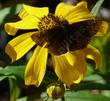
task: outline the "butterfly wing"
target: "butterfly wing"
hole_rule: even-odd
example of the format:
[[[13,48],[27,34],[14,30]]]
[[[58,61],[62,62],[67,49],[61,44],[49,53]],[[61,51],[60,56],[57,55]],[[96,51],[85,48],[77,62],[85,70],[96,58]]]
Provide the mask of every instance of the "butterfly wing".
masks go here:
[[[97,33],[101,25],[102,21],[100,19],[96,18],[96,19],[84,21],[72,24],[73,25],[70,25],[69,29],[69,33],[67,37],[66,38],[68,46],[70,51],[78,50],[83,48],[87,46],[90,41],[92,37],[93,36]]]

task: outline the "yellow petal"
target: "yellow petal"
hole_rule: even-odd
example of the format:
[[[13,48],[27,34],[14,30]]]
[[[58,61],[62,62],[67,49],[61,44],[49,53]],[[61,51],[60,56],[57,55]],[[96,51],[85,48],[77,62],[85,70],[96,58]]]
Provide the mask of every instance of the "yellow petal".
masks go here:
[[[34,7],[27,5],[24,4],[22,7],[22,8],[19,13],[19,17],[22,19],[24,19],[26,16],[31,15],[38,17],[36,18],[41,18],[45,16],[49,13],[49,11],[48,7]]]
[[[88,57],[87,58],[94,60],[96,64],[96,68],[99,67],[100,61],[101,59],[100,52],[98,51],[99,50],[94,47],[90,45],[87,46],[87,47],[83,49],[84,54]]]
[[[31,39],[31,35],[37,32],[29,32],[31,33],[26,33],[15,38],[9,42],[6,46],[5,51],[12,59],[12,61],[16,61],[17,60],[27,53],[35,44],[35,42]]]
[[[72,58],[74,58],[72,54],[69,52],[68,51],[65,55],[65,57],[71,66],[72,65],[74,64],[74,59]]]
[[[58,4],[55,11],[55,15],[58,16],[63,16],[63,17],[67,16],[67,15],[74,7],[70,5],[63,2],[62,2]]]
[[[17,22],[10,23],[6,23],[5,25],[5,29],[6,31],[9,35],[13,35],[14,36],[18,30],[19,29],[26,29],[24,30],[31,29],[37,29],[38,27],[38,23],[39,21],[36,17],[32,16],[26,16],[28,17],[24,17],[26,18]]]
[[[87,7],[87,2],[83,1],[81,2],[80,2],[75,6],[70,5],[65,3],[61,3],[57,6],[56,10],[55,15],[59,16],[63,16],[64,18],[68,20],[69,24],[75,23],[78,22],[87,20],[91,19],[95,18],[94,17],[90,12]]]
[[[85,56],[85,54],[80,50],[72,52],[72,54],[75,58],[76,56],[75,68],[77,68],[77,69],[80,73],[84,75],[86,71],[87,67]]]
[[[67,59],[68,58],[64,56],[66,55],[62,55],[60,56],[53,56],[52,60],[53,58],[53,60],[55,72],[59,78],[60,79],[65,83],[65,84],[70,85],[74,83],[79,83],[80,82],[82,78],[82,73],[81,75],[75,66],[76,62],[75,64],[76,60],[76,57],[73,56],[73,58],[74,64],[71,65]]]
[[[26,86],[27,85],[34,85],[39,86],[41,83],[45,74],[46,68],[47,59],[48,55],[48,49],[43,47],[41,48],[40,46],[36,46],[38,47],[36,48],[32,57],[28,63],[26,67],[25,74],[24,78]]]
[[[98,32],[97,34],[96,32],[96,36],[105,35],[107,33],[108,27],[108,23],[104,21],[102,21],[102,23]]]

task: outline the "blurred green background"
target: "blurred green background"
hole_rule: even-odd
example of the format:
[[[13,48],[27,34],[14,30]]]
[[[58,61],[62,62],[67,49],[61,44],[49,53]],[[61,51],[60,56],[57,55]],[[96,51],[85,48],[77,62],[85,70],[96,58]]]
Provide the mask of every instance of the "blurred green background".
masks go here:
[[[23,3],[34,6],[42,7],[43,6],[48,6],[51,13],[52,12],[53,13],[57,4],[62,1],[64,2],[68,2],[72,4],[72,3],[82,1],[80,0],[0,0],[0,101],[40,101],[45,100],[52,101],[52,99],[51,98],[47,99],[47,94],[45,93],[47,85],[52,82],[54,82],[58,79],[54,73],[51,68],[52,66],[49,62],[47,65],[48,67],[45,78],[44,78],[43,82],[39,88],[38,88],[34,86],[25,86],[24,83],[23,78],[25,66],[27,62],[32,54],[33,49],[29,52],[22,58],[16,62],[12,63],[11,64],[11,60],[7,55],[4,50],[6,45],[8,41],[10,41],[13,37],[6,34],[4,30],[4,24],[7,22],[11,22],[19,20],[17,14],[19,11]],[[76,85],[72,85],[71,87],[67,88],[64,97],[64,99],[57,99],[56,101],[106,101],[110,101],[110,29],[108,29],[107,35],[98,37],[93,37],[93,38],[90,43],[100,51],[101,55],[101,61],[100,68],[96,70],[95,67],[95,63],[91,60],[87,60],[88,67],[87,72],[83,81],[80,83]],[[89,8],[92,12],[92,13],[97,15],[98,16],[102,19],[108,22],[109,26],[110,24],[110,5],[109,0],[85,0],[88,2]],[[17,35],[19,35],[23,33],[21,29]],[[102,1],[104,3],[101,5]],[[98,4],[95,6],[96,2]]]

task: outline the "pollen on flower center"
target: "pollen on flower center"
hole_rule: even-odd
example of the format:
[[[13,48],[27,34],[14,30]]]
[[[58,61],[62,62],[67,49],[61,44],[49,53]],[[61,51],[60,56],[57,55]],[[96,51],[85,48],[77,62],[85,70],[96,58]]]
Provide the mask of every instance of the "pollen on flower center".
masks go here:
[[[44,30],[48,30],[53,28],[56,27],[60,26],[64,26],[69,23],[63,18],[60,18],[60,17],[53,15],[55,14],[50,13],[46,16],[45,16],[42,18],[41,19],[38,25],[40,31]]]

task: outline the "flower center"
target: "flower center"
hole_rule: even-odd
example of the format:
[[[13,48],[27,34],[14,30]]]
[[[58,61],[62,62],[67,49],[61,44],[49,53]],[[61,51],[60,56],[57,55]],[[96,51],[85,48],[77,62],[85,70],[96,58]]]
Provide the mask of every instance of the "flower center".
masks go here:
[[[68,51],[72,51],[81,49],[85,47],[86,47],[90,40],[93,35],[97,33],[100,27],[101,23],[101,21],[97,19],[89,20],[76,23],[75,23],[71,25],[69,25],[68,21],[65,19],[61,17],[56,16],[53,14],[48,14],[48,15],[43,17],[39,23],[38,26],[39,28],[38,33],[37,33],[33,35],[32,34],[32,38],[36,43],[37,44],[41,46],[42,46],[46,43],[47,43],[46,48],[48,48],[50,52],[54,54],[55,55],[60,55],[66,53]]]
[[[68,24],[67,20],[63,19],[65,18],[60,18],[60,17],[53,15],[55,14],[49,13],[48,15],[43,17],[39,23],[38,26],[40,31],[48,30],[56,27],[61,27],[59,26],[64,27]]]

